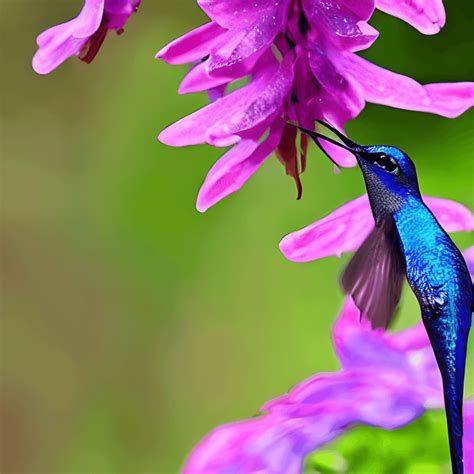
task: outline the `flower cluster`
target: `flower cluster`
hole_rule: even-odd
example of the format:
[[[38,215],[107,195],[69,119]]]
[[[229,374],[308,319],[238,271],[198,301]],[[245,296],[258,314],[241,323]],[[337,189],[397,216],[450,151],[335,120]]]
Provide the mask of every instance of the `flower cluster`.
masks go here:
[[[85,0],[84,6],[77,17],[65,23],[53,27],[40,34],[37,39],[38,49],[32,61],[33,69],[40,74],[48,74],[68,58],[75,55],[88,64],[95,58],[109,30],[114,30],[119,34],[123,33],[123,28],[128,19],[138,8],[141,0]]]
[[[275,474],[300,474],[306,456],[343,433],[354,424],[361,423],[390,430],[404,426],[422,415],[426,409],[443,407],[443,398],[440,374],[423,323],[391,335],[382,329],[372,330],[369,321],[360,319],[360,312],[348,297],[333,330],[333,343],[342,368],[334,373],[317,374],[300,383],[287,394],[266,403],[262,408],[262,416],[218,427],[205,437],[190,454],[183,471],[190,474],[215,474],[233,472],[271,472]],[[464,460],[466,473],[474,472],[474,397],[464,403]],[[465,255],[470,265],[474,265],[474,246]],[[454,228],[462,227],[463,216],[460,222],[451,221]]]
[[[156,56],[172,64],[194,63],[179,89],[180,93],[208,91],[210,104],[173,124],[160,134],[159,138],[165,145],[180,146],[205,143],[220,147],[234,145],[211,169],[198,195],[197,209],[203,211],[241,187],[273,151],[297,183],[299,197],[301,193],[300,173],[305,169],[307,144],[306,136],[301,135],[297,146],[298,130],[291,122],[312,130],[315,118],[326,120],[341,131],[346,122],[359,114],[367,101],[404,109],[429,112],[448,117],[456,117],[474,104],[474,83],[453,83],[421,85],[414,80],[379,67],[354,53],[370,47],[379,34],[367,22],[376,7],[409,23],[423,33],[430,34],[438,32],[446,20],[441,0],[428,0],[424,2],[402,2],[391,0],[291,0],[237,0],[230,2],[219,0],[197,0],[211,21],[167,45]],[[344,150],[327,143],[320,143],[340,166],[351,166],[355,164],[354,156]],[[250,81],[231,93],[228,85],[247,76]]]

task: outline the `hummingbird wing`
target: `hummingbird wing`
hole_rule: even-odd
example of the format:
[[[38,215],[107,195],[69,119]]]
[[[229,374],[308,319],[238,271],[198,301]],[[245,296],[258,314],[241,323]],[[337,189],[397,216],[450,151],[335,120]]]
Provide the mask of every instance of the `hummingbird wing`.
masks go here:
[[[371,322],[373,328],[386,328],[389,324],[400,299],[405,271],[405,260],[403,255],[397,230],[392,218],[388,217],[383,220],[369,235],[348,264],[341,277],[341,284],[344,291],[352,296],[357,307]]]

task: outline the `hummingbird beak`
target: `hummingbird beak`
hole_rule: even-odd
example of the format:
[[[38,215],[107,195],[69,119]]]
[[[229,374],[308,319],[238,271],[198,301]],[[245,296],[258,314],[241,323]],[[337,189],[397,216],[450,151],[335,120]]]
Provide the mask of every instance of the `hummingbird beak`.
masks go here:
[[[342,141],[340,142],[332,138],[326,136],[316,131],[312,131],[298,126],[300,130],[308,135],[319,145],[317,139],[321,139],[340,147],[346,150],[351,152],[357,156],[358,153],[364,151],[362,146],[354,142],[344,135],[339,131],[330,125],[320,120],[315,121],[326,128],[338,137]]]

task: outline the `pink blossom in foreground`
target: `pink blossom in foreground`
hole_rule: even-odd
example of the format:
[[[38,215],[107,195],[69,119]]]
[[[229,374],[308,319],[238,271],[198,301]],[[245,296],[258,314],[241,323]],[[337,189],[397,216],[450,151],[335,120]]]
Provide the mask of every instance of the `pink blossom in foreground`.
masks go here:
[[[391,335],[382,329],[372,330],[369,322],[360,318],[359,311],[348,297],[333,330],[333,340],[336,352],[341,363],[341,369],[334,373],[317,374],[300,383],[286,395],[267,402],[261,409],[264,414],[258,417],[221,426],[211,432],[193,449],[182,472],[192,474],[270,472],[274,474],[301,473],[305,456],[340,435],[357,422],[390,430],[404,426],[422,415],[425,409],[442,407],[442,388],[438,368],[424,328],[421,323],[409,329]],[[474,443],[474,399],[465,403],[465,465],[467,473],[472,473],[474,468],[471,448]]]
[[[352,252],[358,249],[374,227],[374,221],[367,195],[366,194],[343,205],[325,217],[302,229],[285,236],[280,243],[280,249],[287,259],[297,262],[306,262],[330,256],[339,256],[343,253]],[[474,216],[469,209],[458,203],[450,200],[433,197],[423,196],[424,201],[431,210],[446,232],[474,231]]]
[[[34,70],[40,74],[47,74],[56,68],[68,58],[75,55],[85,62],[90,63],[96,56],[109,30],[114,30],[119,34],[123,33],[123,28],[128,19],[138,8],[141,0],[85,0],[84,6],[77,17],[65,23],[53,27],[40,34],[37,39],[38,50],[33,58],[32,65]]]
[[[358,56],[355,52],[368,48],[377,38],[378,32],[367,23],[376,7],[409,23],[425,34],[434,34],[444,25],[445,15],[441,0],[429,0],[422,2],[402,2],[394,0],[300,0],[268,0],[248,1],[199,0],[198,4],[210,18],[210,22],[190,32],[163,48],[156,56],[172,64],[193,63],[192,67],[180,86],[179,93],[207,91],[212,102],[164,130],[158,139],[172,147],[206,143],[217,147],[234,146],[223,155],[209,172],[198,195],[197,208],[202,212],[223,198],[239,189],[274,151],[289,175],[295,179],[300,197],[302,188],[299,175],[305,169],[307,141],[288,120],[313,130],[314,118],[323,119],[341,130],[347,121],[356,117],[368,102],[410,110],[429,112],[448,117],[456,117],[474,104],[474,83],[420,84],[410,78],[382,68]],[[342,166],[355,165],[355,158],[347,151],[322,141],[321,146],[328,150],[336,163]],[[244,77],[251,78],[246,84],[231,93],[227,86]]]

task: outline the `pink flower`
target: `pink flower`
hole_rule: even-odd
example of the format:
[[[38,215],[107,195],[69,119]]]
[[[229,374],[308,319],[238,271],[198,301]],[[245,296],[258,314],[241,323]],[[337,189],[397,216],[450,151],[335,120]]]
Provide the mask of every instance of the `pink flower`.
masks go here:
[[[270,472],[274,474],[301,473],[305,456],[343,433],[353,424],[360,423],[383,428],[389,430],[401,427],[420,417],[427,408],[442,408],[442,388],[438,368],[427,336],[422,324],[394,334],[389,334],[380,329],[373,331],[368,320],[360,321],[359,311],[348,297],[333,330],[334,346],[342,367],[338,372],[315,375],[297,385],[288,394],[267,402],[261,410],[264,414],[258,417],[218,427],[206,436],[192,451],[182,472],[192,474]],[[474,466],[471,448],[474,442],[474,400],[465,403],[465,460],[466,472],[473,472]]]
[[[354,424],[365,424],[390,430],[404,426],[422,415],[425,410],[443,407],[442,383],[437,364],[426,332],[421,322],[414,327],[392,334],[381,329],[372,330],[370,322],[362,316],[349,296],[332,331],[334,348],[341,365],[340,371],[314,375],[297,385],[287,394],[267,402],[261,409],[262,415],[248,420],[226,424],[215,429],[201,440],[188,457],[183,472],[191,474],[203,474],[269,472],[276,474],[300,473],[306,456],[343,433]],[[283,252],[288,251],[295,261],[305,261],[356,249],[370,231],[373,221],[366,195],[350,202],[309,227],[287,237],[282,242]],[[447,231],[468,231],[474,229],[474,216],[463,206],[455,202],[438,198],[425,197],[426,202]],[[474,473],[474,397],[464,403],[464,461],[466,473]],[[474,245],[464,253],[471,275],[474,268]]]
[[[323,218],[300,230],[285,236],[280,243],[280,249],[287,259],[297,262],[306,262],[334,255],[339,256],[343,253],[356,251],[364,241],[374,227],[374,221],[367,195],[363,195],[343,205]],[[474,216],[467,208],[456,202],[440,198],[424,196],[424,200],[444,229],[448,232],[470,231],[474,230]]]
[[[266,0],[248,1],[199,0],[199,4],[211,21],[167,45],[156,56],[172,64],[194,63],[181,85],[179,93],[207,91],[212,102],[164,130],[158,138],[171,147],[205,143],[220,147],[233,145],[211,169],[199,193],[197,210],[204,211],[223,198],[239,189],[274,151],[296,183],[301,197],[300,173],[305,169],[307,140],[303,134],[297,147],[298,131],[288,121],[296,122],[303,127],[312,129],[316,118],[323,119],[342,131],[345,123],[359,114],[367,101],[404,109],[429,112],[449,117],[456,117],[474,104],[474,83],[430,84],[423,86],[412,79],[381,68],[358,56],[354,53],[371,46],[379,34],[367,22],[376,7],[405,20],[424,33],[435,34],[446,20],[441,0],[429,0],[420,5],[414,2],[360,0],[356,2],[351,0]],[[344,150],[324,142],[320,145],[328,150],[336,163],[342,166],[355,165],[355,158]],[[250,76],[250,81],[233,92],[226,92],[231,82]]]
[[[113,29],[119,34],[123,33],[123,28],[128,19],[138,8],[141,0],[85,0],[84,6],[77,17],[65,23],[53,27],[40,34],[37,39],[38,50],[33,58],[32,65],[34,70],[40,74],[47,74],[56,68],[69,57],[75,55],[88,64],[95,58],[109,30]]]

